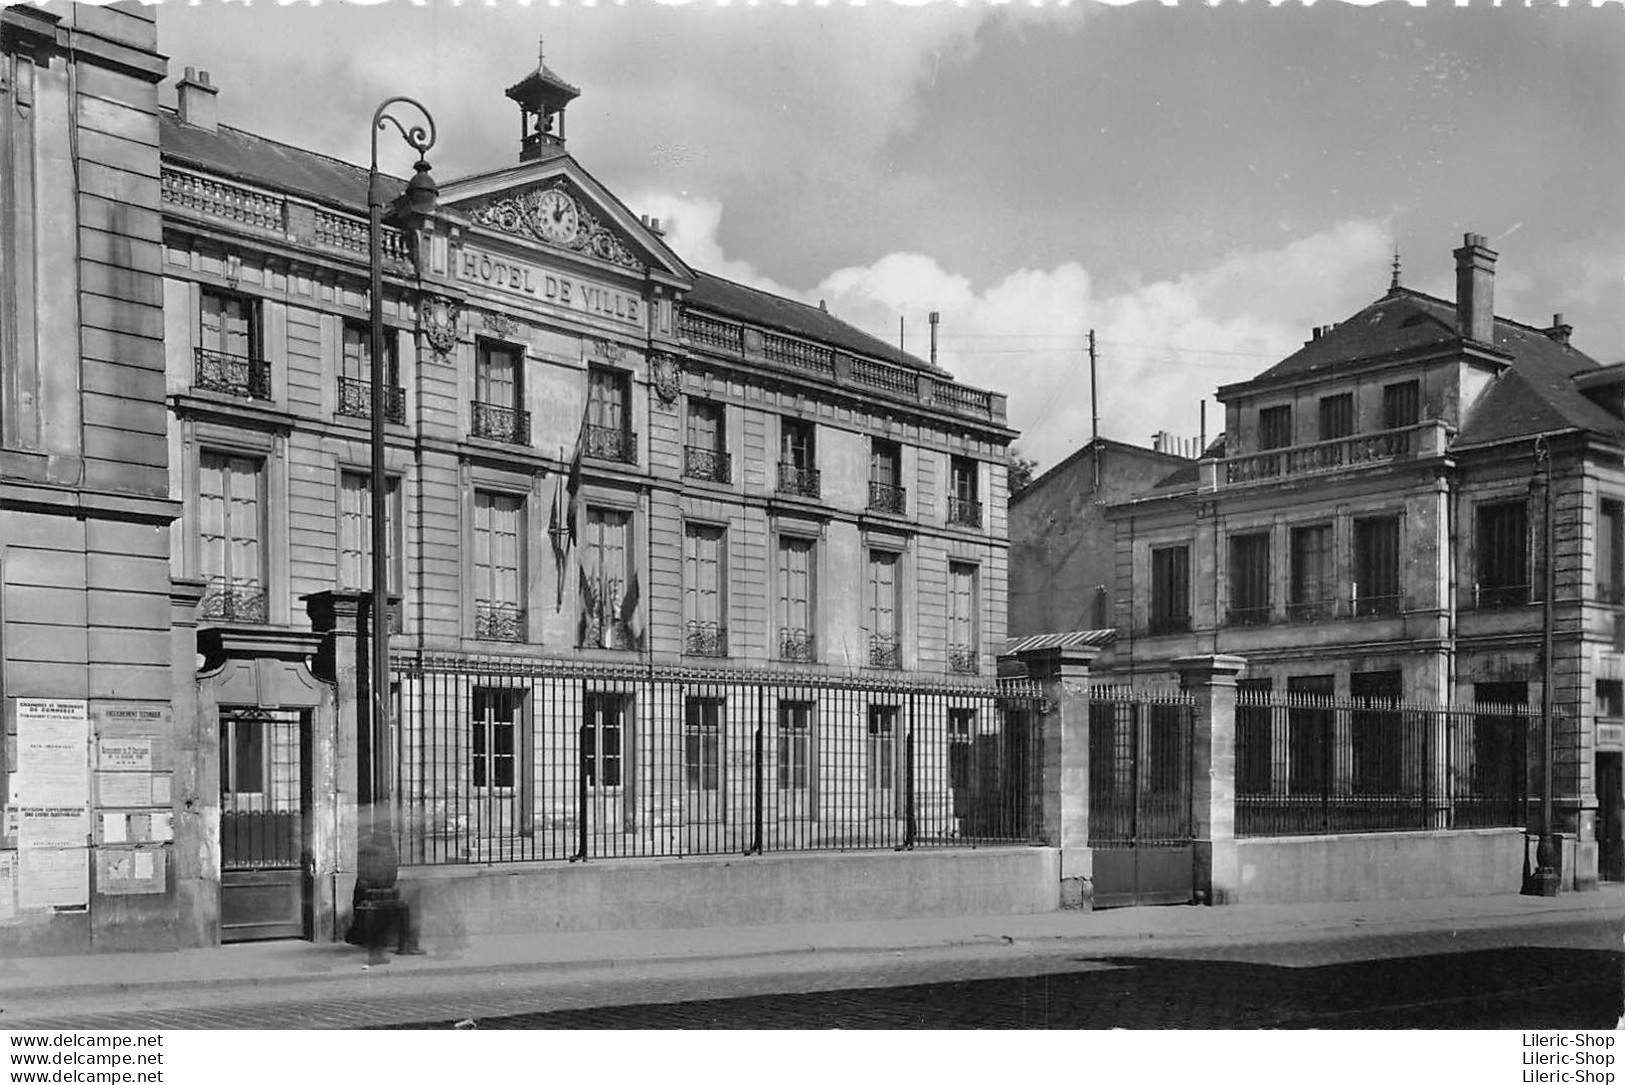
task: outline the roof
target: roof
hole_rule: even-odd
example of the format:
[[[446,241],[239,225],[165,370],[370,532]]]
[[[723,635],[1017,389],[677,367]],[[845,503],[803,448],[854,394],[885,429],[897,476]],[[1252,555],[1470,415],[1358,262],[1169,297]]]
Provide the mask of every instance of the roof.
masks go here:
[[[1011,496],[1010,500],[1014,502],[1033,492],[1039,487],[1065,471],[1069,466],[1086,457],[1098,446],[1102,451],[1129,455],[1140,458],[1166,461],[1171,468],[1189,465],[1194,472],[1195,461],[1178,455],[1150,448],[1133,445],[1110,438],[1098,437],[1092,439],[1051,467],[1035,477],[1025,486]]]
[[[742,321],[821,341],[850,352],[892,361],[918,369],[940,373],[944,371],[835,317],[822,308],[795,301],[707,273],[697,272],[694,286],[685,299],[686,306],[705,309]]]
[[[529,99],[538,104],[548,91],[556,92],[551,97],[567,101],[580,96],[580,90],[560,77],[544,64],[539,64],[537,69],[506,90],[506,96],[524,104]]]
[[[1156,483],[1151,489],[1167,489],[1195,485],[1199,480],[1199,460],[1187,460],[1171,473]],[[1201,459],[1223,458],[1225,454],[1225,436],[1222,432],[1207,447],[1202,454]]]
[[[1023,652],[1061,648],[1092,647],[1101,648],[1114,642],[1116,634],[1115,628],[1084,630],[1061,633],[1039,634],[1007,639],[999,655],[1004,656],[1013,656]]]
[[[1246,384],[1268,382],[1326,371],[1350,363],[1406,354],[1431,346],[1445,347],[1457,341],[1454,304],[1405,288],[1396,288],[1352,317],[1334,326]]]

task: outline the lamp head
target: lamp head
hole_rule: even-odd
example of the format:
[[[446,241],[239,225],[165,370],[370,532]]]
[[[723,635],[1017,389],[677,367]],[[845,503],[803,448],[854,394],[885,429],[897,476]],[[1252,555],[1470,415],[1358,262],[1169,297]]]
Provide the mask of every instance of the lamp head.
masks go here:
[[[416,164],[414,174],[403,191],[394,201],[392,217],[402,228],[413,228],[432,216],[438,207],[438,187],[430,173],[430,166],[426,159],[420,158]]]

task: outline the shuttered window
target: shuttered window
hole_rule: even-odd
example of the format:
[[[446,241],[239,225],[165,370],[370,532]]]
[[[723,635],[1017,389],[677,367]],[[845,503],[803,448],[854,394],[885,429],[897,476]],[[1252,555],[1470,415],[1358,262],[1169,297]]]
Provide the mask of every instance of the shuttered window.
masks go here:
[[[199,497],[200,572],[212,590],[240,598],[256,595],[263,599],[265,584],[263,484],[263,460],[215,452],[204,452],[200,458]]]
[[[1230,559],[1229,607],[1228,620],[1231,625],[1251,625],[1267,623],[1270,617],[1270,537],[1266,531],[1234,536],[1229,539]]]
[[[627,427],[629,386],[626,374],[616,370],[592,367],[589,374],[588,406],[587,419],[589,425],[620,431]]]
[[[1529,559],[1527,502],[1520,500],[1478,506],[1476,513],[1476,561],[1477,599],[1480,606],[1512,605],[1527,602],[1529,598]]]
[[[896,640],[900,632],[898,591],[900,555],[895,552],[875,549],[870,551],[868,585],[870,630],[872,634]]]
[[[1419,381],[1413,380],[1383,386],[1383,429],[1393,429],[1416,425],[1420,419]]]
[[[475,596],[478,601],[515,607],[522,606],[521,590],[523,561],[522,542],[522,517],[524,498],[513,494],[477,491],[475,497],[474,567],[475,579]]]
[[[341,588],[356,590],[369,589],[371,584],[371,497],[370,474],[345,470],[341,475],[339,521],[338,583]],[[388,590],[397,593],[401,590],[400,564],[402,551],[399,479],[389,478],[387,488],[386,514],[387,518]]]
[[[814,539],[786,535],[779,537],[777,578],[778,588],[775,617],[780,636],[780,659],[806,662],[813,658],[814,612]]]
[[[1151,553],[1152,590],[1151,595],[1150,630],[1153,635],[1157,634],[1190,631],[1190,598],[1189,547],[1185,545],[1167,547],[1154,548]]]
[[[1259,413],[1259,448],[1265,450],[1286,447],[1292,444],[1292,421],[1290,404],[1263,408]]]
[[[949,598],[949,626],[948,633],[950,669],[958,671],[974,671],[979,650],[977,623],[977,566],[968,563],[950,562],[948,576]]]
[[[1337,439],[1352,435],[1354,430],[1353,419],[1353,397],[1351,393],[1343,393],[1324,397],[1319,400],[1319,439],[1323,441]]]
[[[1311,527],[1294,528],[1291,533],[1291,568],[1289,610],[1290,616],[1303,620],[1312,620],[1329,616],[1329,607],[1333,590],[1333,560],[1330,525],[1316,525]]]
[[[479,344],[475,377],[475,398],[477,402],[516,411],[521,405],[520,366],[520,352],[513,347],[481,340]]]
[[[1399,520],[1397,516],[1357,519],[1354,524],[1354,602],[1356,615],[1394,614],[1399,610],[1401,591],[1399,566],[1400,554]]]

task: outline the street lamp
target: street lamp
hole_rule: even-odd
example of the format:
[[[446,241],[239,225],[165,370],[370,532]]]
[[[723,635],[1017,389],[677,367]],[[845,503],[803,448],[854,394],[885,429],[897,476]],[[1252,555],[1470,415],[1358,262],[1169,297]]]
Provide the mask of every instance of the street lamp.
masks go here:
[[[408,234],[417,222],[435,213],[438,190],[430,174],[426,154],[435,143],[435,124],[425,107],[411,98],[397,96],[385,100],[374,113],[371,128],[371,156],[368,182],[370,282],[371,564],[371,709],[368,752],[368,779],[373,835],[387,834],[390,869],[395,865],[392,818],[379,820],[377,811],[390,799],[389,728],[390,712],[388,542],[387,484],[385,450],[385,423],[390,388],[385,359],[382,308],[382,236],[386,204],[383,180],[378,169],[378,134],[389,121],[418,155],[414,175],[394,203],[391,216]],[[406,126],[388,110],[399,103],[411,107],[423,117],[423,123]]]
[[[1544,560],[1543,565],[1542,698],[1542,775],[1541,830],[1536,849],[1536,867],[1526,893],[1530,895],[1557,896],[1561,879],[1557,868],[1559,845],[1554,829],[1553,796],[1553,664],[1555,564],[1555,534],[1553,512],[1552,467],[1550,449],[1544,435],[1535,437],[1534,458],[1542,479]]]

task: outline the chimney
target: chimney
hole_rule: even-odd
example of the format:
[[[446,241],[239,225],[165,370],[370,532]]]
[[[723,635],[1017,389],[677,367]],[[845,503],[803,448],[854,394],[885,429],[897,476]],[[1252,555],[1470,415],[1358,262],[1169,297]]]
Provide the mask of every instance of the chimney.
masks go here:
[[[199,72],[192,67],[187,67],[183,78],[177,85],[178,115],[182,123],[210,131],[217,131],[217,101],[218,89],[211,84],[208,71]]]
[[[1556,313],[1553,317],[1552,327],[1543,330],[1547,337],[1560,344],[1568,345],[1573,326],[1565,323],[1563,313]]]
[[[1457,291],[1457,328],[1459,336],[1478,342],[1493,345],[1494,267],[1498,254],[1487,248],[1483,234],[1466,233],[1462,247],[1455,250]]]
[[[929,341],[930,345],[929,356],[930,363],[934,368],[937,364],[937,346],[938,326],[940,319],[939,311],[930,311],[928,317],[930,336]]]

